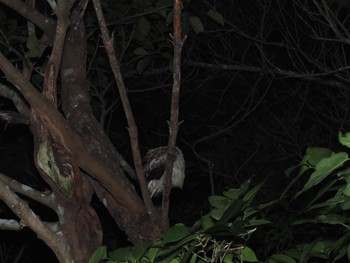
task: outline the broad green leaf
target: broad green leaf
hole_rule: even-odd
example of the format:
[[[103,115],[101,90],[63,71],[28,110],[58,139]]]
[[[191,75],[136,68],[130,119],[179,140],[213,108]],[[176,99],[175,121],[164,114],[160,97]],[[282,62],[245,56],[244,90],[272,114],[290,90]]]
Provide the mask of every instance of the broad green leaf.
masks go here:
[[[154,242],[147,240],[140,242],[135,245],[132,250],[132,254],[136,259],[140,259],[145,253],[150,246]]]
[[[183,238],[189,234],[189,228],[182,224],[176,224],[165,232],[163,239],[165,243],[174,242],[181,240]]]
[[[338,135],[338,139],[341,144],[349,148],[350,148],[350,132],[343,133],[339,132]]]
[[[101,261],[106,258],[107,254],[107,250],[106,246],[100,246],[102,247],[98,247],[92,255],[89,260],[89,263],[97,263]]]
[[[341,153],[335,153],[330,156],[330,157],[321,159],[315,167],[315,170],[311,175],[309,179],[302,190],[298,192],[296,196],[298,196],[302,193],[314,186],[318,184],[323,180],[330,174],[335,170],[340,167],[348,160],[349,160],[348,155],[348,154],[344,152],[339,152]]]
[[[306,211],[310,210],[312,206],[315,202],[326,194],[333,186],[339,180],[333,180],[327,183],[317,192],[315,197],[310,201],[308,205],[306,205],[304,209]]]
[[[226,209],[224,214],[222,216],[219,221],[222,223],[225,223],[230,220],[236,217],[240,212],[241,214],[244,203],[243,200],[239,199],[238,199]]]
[[[227,198],[223,196],[215,195],[211,195],[213,196],[209,196],[208,200],[209,200],[210,205],[214,207],[215,208],[223,208],[227,206],[230,202],[231,201]]]
[[[209,10],[207,13],[208,16],[214,21],[222,26],[224,26],[224,17],[218,12],[214,10]]]
[[[322,159],[330,157],[333,153],[332,151],[326,148],[320,147],[309,147],[306,152],[305,156],[302,162],[304,164],[306,163],[312,165],[312,166],[316,166]]]
[[[211,219],[210,215],[206,215],[201,218],[201,222],[203,229],[208,229],[214,225],[212,224],[214,224],[212,219]]]
[[[136,259],[132,257],[131,252],[132,254],[132,247],[126,247],[124,248],[119,248],[109,253],[108,255],[111,259],[119,261],[129,260],[134,259],[132,260],[136,261]]]
[[[216,208],[218,209],[212,209],[209,214],[210,214],[211,217],[216,220],[220,220],[220,219],[223,215],[225,213],[225,209],[221,208]]]
[[[235,200],[239,198],[241,191],[241,189],[230,188],[230,189],[224,192],[223,191],[223,195],[230,199]]]
[[[258,260],[256,256],[256,255],[252,249],[248,247],[244,247],[242,251],[242,260],[245,262],[258,262]]]
[[[296,260],[291,257],[284,254],[273,254],[272,257],[273,260],[275,260],[275,262],[284,263],[296,263]]]
[[[190,19],[190,23],[194,31],[194,32],[198,34],[199,33],[204,32],[204,27],[201,20],[197,17],[195,16],[191,16]]]
[[[321,240],[316,243],[312,250],[312,255],[317,255],[317,256],[322,258],[322,256],[330,253],[330,248],[333,241],[325,240]],[[323,258],[326,258],[325,255]]]
[[[228,253],[230,254],[227,254],[224,256],[223,263],[230,263],[234,262],[233,258],[233,254],[232,253]]]

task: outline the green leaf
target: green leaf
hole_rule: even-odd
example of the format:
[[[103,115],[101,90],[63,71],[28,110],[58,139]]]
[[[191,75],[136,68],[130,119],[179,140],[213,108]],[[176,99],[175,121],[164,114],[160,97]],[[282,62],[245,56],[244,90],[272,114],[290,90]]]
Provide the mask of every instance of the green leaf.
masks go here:
[[[231,253],[227,254],[224,256],[223,262],[226,263],[230,263],[234,262],[233,258],[233,254]]]
[[[210,215],[206,215],[202,217],[201,220],[201,224],[203,228],[204,229],[208,229],[214,225],[212,224],[214,224],[212,219],[211,219]]]
[[[209,214],[210,214],[211,217],[216,220],[220,220],[220,219],[223,215],[225,213],[225,209],[221,208],[216,208],[218,209],[212,209]]]
[[[245,262],[258,262],[258,260],[256,256],[256,255],[252,249],[248,247],[244,247],[242,251],[242,260]]]
[[[302,164],[309,164],[313,166],[316,166],[322,159],[330,157],[333,153],[332,151],[326,148],[320,147],[309,147],[306,152],[305,156],[302,162]]]
[[[145,255],[145,256],[149,261],[150,262],[152,263],[153,261],[154,263],[158,253],[158,251],[161,249],[153,247],[149,249],[148,249]]]
[[[248,190],[250,187],[251,182],[250,180],[246,180],[245,183],[244,181],[240,188],[241,192],[241,194],[245,194]]]
[[[111,259],[119,261],[132,260],[136,261],[136,259],[132,257],[131,252],[132,254],[132,247],[126,247],[124,248],[119,248],[109,253],[108,255]]]
[[[199,33],[204,32],[204,27],[201,21],[198,17],[194,16],[191,16],[190,19],[190,23],[194,31],[194,32],[198,34]]]
[[[286,263],[296,263],[296,260],[289,256],[282,254],[275,254],[271,257],[275,262]]]
[[[220,219],[220,223],[225,223],[231,219],[232,219],[237,216],[238,216],[238,214],[242,212],[242,209],[244,204],[243,200],[239,199],[237,200],[227,208],[225,212]]]
[[[153,242],[148,240],[147,240],[140,242],[135,245],[132,250],[132,254],[137,260],[141,258],[145,253],[150,246],[151,246]]]
[[[165,232],[163,239],[165,243],[174,242],[178,241],[182,239],[189,234],[189,228],[182,224],[176,224]]]
[[[345,211],[350,210],[350,200],[348,201],[347,201],[341,204],[340,207],[341,209]]]
[[[265,183],[261,183],[259,184],[252,189],[243,197],[243,201],[247,203],[248,204],[250,204],[261,188],[264,184]]]
[[[328,214],[326,215],[320,215],[315,218],[306,218],[298,220],[297,220],[292,224],[295,225],[299,225],[307,223],[320,223],[334,225],[341,225],[345,227],[346,228],[348,228],[348,223],[347,217],[336,214]]]
[[[209,200],[210,205],[214,207],[215,208],[223,208],[227,206],[230,202],[231,201],[227,198],[223,196],[215,195],[211,195],[213,196],[209,196],[208,200]]]
[[[271,224],[271,221],[264,219],[252,219],[254,220],[250,220],[248,221],[248,225],[249,227],[253,226],[257,226],[262,225]]]
[[[300,195],[302,193],[314,186],[318,184],[323,180],[330,174],[335,170],[340,167],[348,160],[349,160],[348,155],[348,154],[344,152],[339,152],[341,153],[335,153],[330,156],[330,157],[321,159],[315,167],[315,170],[311,175],[309,179],[302,190],[297,193],[296,197]]]
[[[92,255],[89,260],[89,263],[97,263],[101,261],[107,257],[107,250],[106,246],[100,246],[102,247],[98,247]]]
[[[348,227],[348,219],[346,216],[342,216],[337,214],[329,214],[325,215],[321,215],[316,218],[320,221],[320,222],[329,224],[334,225],[342,225],[346,227]]]
[[[344,133],[339,132],[338,135],[338,139],[341,144],[349,148],[350,148],[350,132]]]
[[[209,10],[207,13],[208,16],[214,21],[222,26],[224,26],[224,18],[220,13],[215,10]]]
[[[224,192],[223,193],[224,197],[225,195],[226,197],[231,199],[234,200],[238,199],[241,193],[241,189],[230,188],[230,189]]]

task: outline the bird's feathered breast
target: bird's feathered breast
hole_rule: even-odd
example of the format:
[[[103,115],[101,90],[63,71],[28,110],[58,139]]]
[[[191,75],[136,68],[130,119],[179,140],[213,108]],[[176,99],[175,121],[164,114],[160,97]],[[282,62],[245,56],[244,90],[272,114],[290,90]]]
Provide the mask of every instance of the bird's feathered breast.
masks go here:
[[[156,195],[163,191],[163,187],[165,170],[166,159],[167,153],[167,147],[166,146],[153,149],[149,150],[143,160],[144,172],[146,179],[148,182],[148,187],[150,191],[151,196]],[[172,187],[178,187],[182,188],[184,180],[185,174],[185,161],[183,155],[181,151],[178,147],[175,147],[174,156],[174,160],[172,176]]]

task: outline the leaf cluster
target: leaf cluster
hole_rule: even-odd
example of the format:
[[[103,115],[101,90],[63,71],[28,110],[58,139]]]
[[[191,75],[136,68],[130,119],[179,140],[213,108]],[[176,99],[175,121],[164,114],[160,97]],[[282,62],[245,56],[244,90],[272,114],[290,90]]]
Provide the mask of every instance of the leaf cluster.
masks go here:
[[[287,170],[285,176],[292,180],[277,199],[259,204],[255,200],[264,183],[252,187],[249,180],[242,184],[240,188],[230,189],[221,196],[215,195],[208,197],[212,208],[210,212],[202,217],[191,227],[180,224],[175,225],[164,233],[161,239],[154,241],[145,241],[133,247],[120,248],[107,254],[106,246],[100,247],[91,258],[90,263],[95,263],[104,260],[108,262],[244,262],[294,263],[299,262],[323,262],[350,261],[350,236],[348,215],[350,207],[350,168],[346,168],[346,162],[350,159],[345,151],[336,153],[326,148],[313,147],[307,149],[304,159],[297,165]],[[349,148],[350,133],[339,135],[339,142]],[[293,185],[300,181],[304,181],[302,189],[291,191]]]

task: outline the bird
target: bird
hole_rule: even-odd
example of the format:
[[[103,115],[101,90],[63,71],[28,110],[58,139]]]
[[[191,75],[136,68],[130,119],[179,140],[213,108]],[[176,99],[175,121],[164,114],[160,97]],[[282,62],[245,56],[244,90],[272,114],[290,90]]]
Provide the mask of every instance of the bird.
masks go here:
[[[152,198],[159,195],[163,192],[164,187],[165,169],[167,153],[168,146],[164,146],[149,150],[148,151],[142,162],[144,167],[143,171],[146,178],[148,189]],[[184,182],[185,174],[185,162],[183,154],[181,150],[177,147],[175,147],[174,156],[174,160],[172,172],[172,187],[182,188]]]

